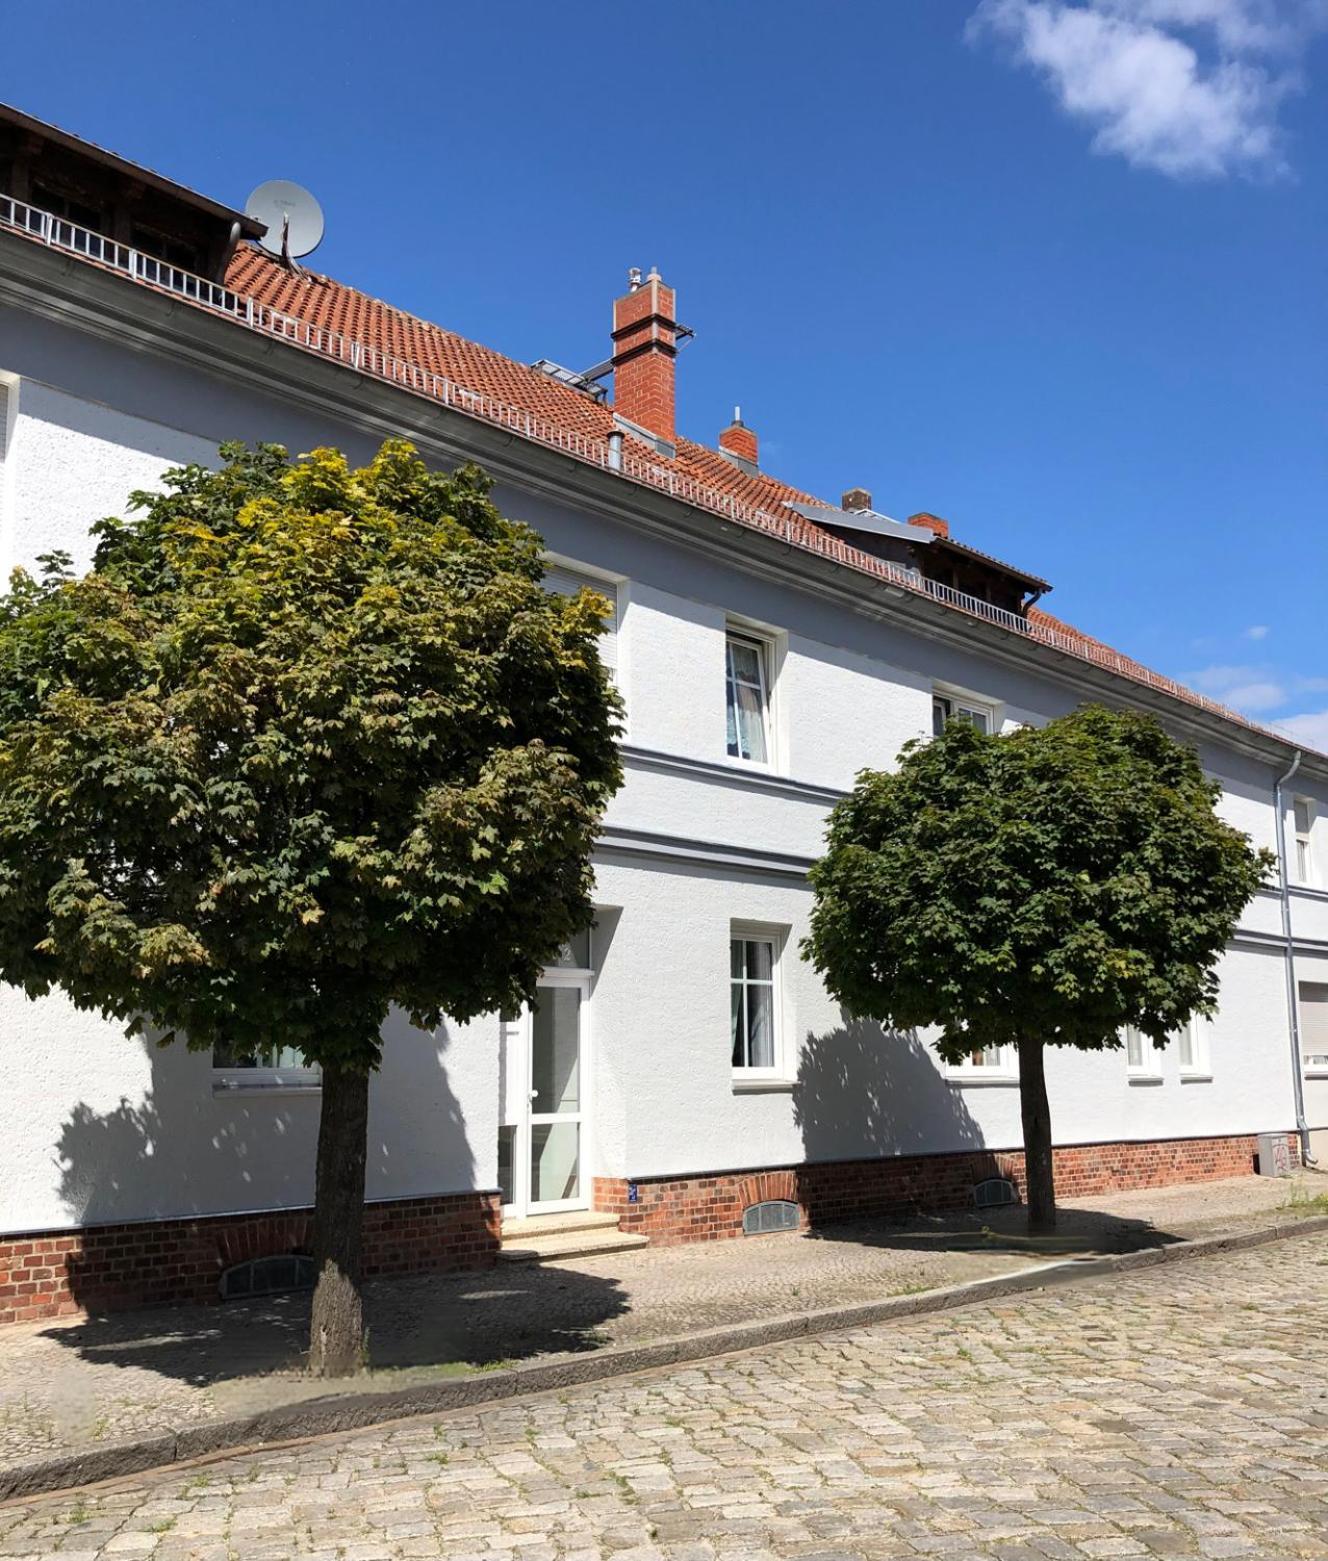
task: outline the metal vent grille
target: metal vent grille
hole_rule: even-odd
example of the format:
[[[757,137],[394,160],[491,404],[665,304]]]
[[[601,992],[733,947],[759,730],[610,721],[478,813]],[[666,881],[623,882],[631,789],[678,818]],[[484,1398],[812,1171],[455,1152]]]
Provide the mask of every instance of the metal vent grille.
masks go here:
[[[795,1202],[784,1200],[772,1200],[750,1206],[743,1214],[743,1231],[745,1235],[771,1233],[781,1231],[798,1230],[800,1226],[800,1209]]]
[[[987,1179],[976,1185],[974,1189],[974,1199],[977,1209],[987,1209],[1012,1205],[1018,1202],[1017,1192],[1013,1183],[1008,1179],[996,1177]]]
[[[303,1254],[280,1254],[245,1261],[225,1271],[220,1277],[219,1286],[222,1299],[227,1300],[313,1288],[316,1276],[313,1258]]]

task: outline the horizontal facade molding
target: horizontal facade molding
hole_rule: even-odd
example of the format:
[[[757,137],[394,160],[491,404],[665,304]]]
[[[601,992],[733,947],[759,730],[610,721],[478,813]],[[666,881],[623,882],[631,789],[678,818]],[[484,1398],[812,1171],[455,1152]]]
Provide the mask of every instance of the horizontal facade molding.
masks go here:
[[[658,861],[678,861],[700,866],[730,868],[738,871],[770,874],[804,883],[815,859],[781,853],[731,846],[720,843],[659,834],[630,828],[610,827],[602,830],[595,847],[596,854],[605,853]]]
[[[237,324],[42,246],[17,240],[0,245],[0,301],[118,344],[191,364],[205,374],[231,379],[377,435],[405,434],[435,459],[480,461],[495,477],[701,550],[738,568],[837,601],[853,611],[1043,675],[1079,692],[1159,714],[1194,738],[1224,745],[1282,769],[1297,749],[1293,740],[1248,729],[1055,648],[863,574],[839,562],[794,548],[780,538],[738,525],[513,433],[272,337],[253,336]],[[1301,770],[1328,779],[1328,757],[1306,749]]]
[[[1264,949],[1284,954],[1287,947],[1286,940],[1279,934],[1238,929],[1231,941],[1232,945]],[[1293,934],[1291,944],[1293,952],[1328,956],[1328,940],[1306,938]]]
[[[832,806],[850,794],[846,791],[805,782],[738,763],[728,764],[623,743],[621,751],[629,766],[663,772],[683,774],[690,778],[713,781],[793,797],[819,805]]]

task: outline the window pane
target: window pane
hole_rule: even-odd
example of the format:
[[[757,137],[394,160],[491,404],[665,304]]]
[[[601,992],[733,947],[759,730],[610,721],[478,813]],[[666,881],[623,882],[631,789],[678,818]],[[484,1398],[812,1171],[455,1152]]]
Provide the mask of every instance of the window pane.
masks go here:
[[[766,749],[763,700],[760,689],[738,683],[736,690],[739,753],[741,757],[761,762],[766,761]]]
[[[949,702],[938,696],[933,698],[933,710],[932,715],[934,736],[940,736],[943,730],[949,715]]]
[[[730,638],[728,642],[728,651],[731,671],[731,675],[737,680],[759,686],[762,681],[761,653],[758,647],[752,643]]]
[[[749,1066],[759,1068],[772,1068],[774,1064],[773,1011],[773,988],[766,985],[749,985],[747,989],[748,1024],[748,1048]]]
[[[500,1126],[498,1140],[498,1178],[502,1205],[511,1205],[515,1200],[514,1167],[514,1152],[516,1128],[512,1126]]]
[[[746,974],[750,980],[769,982],[773,979],[773,965],[774,961],[773,946],[771,942],[759,940],[746,941]]]
[[[570,942],[562,947],[552,963],[553,967],[558,968],[589,969],[591,960],[590,945],[590,929],[586,928],[574,936]]]
[[[1305,800],[1295,800],[1294,806],[1295,820],[1295,829],[1298,834],[1308,834],[1310,829],[1309,803]]]
[[[1178,1055],[1180,1067],[1185,1070],[1192,1070],[1196,1064],[1195,1034],[1192,1023],[1186,1026],[1178,1035]]]
[[[1307,882],[1310,876],[1310,859],[1309,842],[1304,839],[1296,839],[1296,868],[1297,878],[1302,882]]]
[[[213,1067],[219,1069],[254,1069],[288,1071],[317,1071],[305,1062],[301,1051],[297,1048],[273,1045],[243,1049],[219,1043],[213,1048]]]
[[[745,956],[745,945],[743,941],[738,939],[732,939],[730,944],[731,956],[731,978],[741,978],[745,970],[744,960]]]
[[[1144,1043],[1142,1035],[1132,1027],[1126,1029],[1127,1065],[1131,1068],[1139,1068],[1143,1067],[1144,1049]]]
[[[969,707],[962,707],[957,713],[957,718],[965,720],[983,733],[989,733],[989,716],[987,711]]]
[[[731,987],[731,1013],[732,1065],[735,1069],[747,1066],[745,1022],[744,1018],[743,987],[739,982],[734,982]]]

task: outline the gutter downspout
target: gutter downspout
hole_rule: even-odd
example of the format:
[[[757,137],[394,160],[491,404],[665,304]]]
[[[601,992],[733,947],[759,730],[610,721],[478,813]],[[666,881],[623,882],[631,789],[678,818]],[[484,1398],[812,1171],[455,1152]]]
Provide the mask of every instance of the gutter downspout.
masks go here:
[[[1291,907],[1284,812],[1283,787],[1296,775],[1302,760],[1302,752],[1297,748],[1291,767],[1274,783],[1275,822],[1282,932],[1285,951],[1285,969],[1292,1063],[1293,1096],[1302,1163],[1313,1166],[1316,1162],[1309,1153],[1310,1135],[1306,1115],[1301,1051],[1298,992],[1295,971]]]

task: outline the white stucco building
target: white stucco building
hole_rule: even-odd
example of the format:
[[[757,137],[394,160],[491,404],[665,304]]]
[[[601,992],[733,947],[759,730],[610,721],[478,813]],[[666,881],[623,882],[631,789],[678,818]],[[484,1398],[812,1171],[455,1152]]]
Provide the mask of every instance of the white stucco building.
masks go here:
[[[997,728],[1049,719],[1089,699],[1154,711],[1223,784],[1223,813],[1261,845],[1277,847],[1280,802],[1289,882],[1256,897],[1223,961],[1221,1011],[1160,1054],[1135,1042],[1115,1055],[1051,1054],[1047,1067],[1062,1191],[1234,1174],[1250,1168],[1260,1132],[1328,1151],[1328,761],[1159,677],[1033,606],[1047,583],[964,546],[932,515],[892,522],[859,489],[825,505],[761,472],[756,436],[736,421],[713,450],[679,437],[674,422],[676,315],[672,290],[652,274],[614,303],[612,384],[511,361],[259,250],[240,214],[8,110],[0,112],[0,566],[9,571],[59,547],[88,563],[88,527],[175,464],[213,461],[221,439],[336,445],[362,461],[386,434],[404,434],[440,466],[475,459],[494,475],[499,506],[544,535],[560,590],[588,577],[617,604],[607,650],[626,703],[625,787],[612,805],[596,857],[598,925],[547,977],[534,1012],[421,1033],[393,1020],[370,1104],[368,1263],[379,1272],[483,1260],[492,1254],[499,1214],[600,1209],[659,1242],[738,1234],[749,1207],[782,1199],[814,1219],[970,1200],[975,1182],[1018,1166],[1020,1119],[1013,1059],[996,1054],[947,1070],[924,1043],[845,1018],[798,955],[826,813],[863,765],[889,766],[903,743],[958,715]],[[218,1276],[241,1257],[301,1250],[312,1189],[319,1083],[280,1050],[253,1059],[153,1049],[54,996],[36,1003],[0,989],[0,1321],[87,1306],[217,1293]]]

